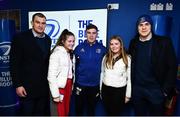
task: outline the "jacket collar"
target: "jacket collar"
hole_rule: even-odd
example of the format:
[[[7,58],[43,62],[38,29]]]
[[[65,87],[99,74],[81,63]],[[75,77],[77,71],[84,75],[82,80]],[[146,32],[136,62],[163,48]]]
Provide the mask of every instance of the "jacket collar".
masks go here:
[[[88,39],[84,40],[84,43],[90,46],[89,42],[86,40]],[[91,45],[96,45],[98,42],[96,39],[95,42]]]
[[[32,29],[31,29],[34,37],[43,38],[45,37],[45,33],[41,36],[40,36]]]
[[[68,53],[66,49],[62,46],[58,46],[56,47],[60,48],[61,51],[66,52]]]

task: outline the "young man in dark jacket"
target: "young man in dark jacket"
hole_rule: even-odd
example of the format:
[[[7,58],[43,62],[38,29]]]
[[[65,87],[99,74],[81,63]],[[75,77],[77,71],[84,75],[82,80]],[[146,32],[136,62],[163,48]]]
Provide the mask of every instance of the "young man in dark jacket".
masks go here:
[[[135,109],[135,114],[138,115],[163,115],[163,105],[165,97],[166,97],[175,86],[175,82],[177,71],[176,55],[171,41],[169,38],[156,35],[152,32],[152,28],[153,24],[151,17],[147,15],[143,15],[138,18],[137,23],[137,27],[138,33],[135,37],[135,38],[131,40],[129,48],[129,52],[132,58],[132,89],[132,97]]]

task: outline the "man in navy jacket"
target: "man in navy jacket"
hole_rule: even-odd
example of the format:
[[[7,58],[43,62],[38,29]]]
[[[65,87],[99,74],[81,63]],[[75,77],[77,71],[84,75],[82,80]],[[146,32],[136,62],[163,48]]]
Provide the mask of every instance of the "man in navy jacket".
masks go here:
[[[131,60],[132,64],[131,63],[132,68],[131,73],[132,77],[132,97],[136,115],[157,115],[163,115],[163,105],[165,97],[170,94],[171,90],[175,87],[175,81],[177,73],[177,65],[175,52],[171,41],[169,38],[156,35],[152,32],[152,27],[153,25],[151,17],[147,15],[143,15],[138,18],[137,23],[137,27],[138,33],[135,37],[135,38],[131,40],[129,47],[129,52],[132,58]]]
[[[15,35],[12,41],[11,49],[10,54],[11,72],[13,84],[16,88],[16,92],[19,98],[20,106],[19,114],[22,115],[31,115],[29,116],[38,115],[50,115],[49,98],[49,90],[47,78],[48,65],[49,57],[50,53],[51,41],[50,37],[44,33],[45,28],[46,24],[46,18],[43,14],[39,13],[37,13],[33,15],[32,20],[32,29],[29,30]]]
[[[95,25],[91,24],[89,24],[86,28],[87,40],[80,44],[75,48],[74,52],[76,59],[75,79],[75,89],[74,87],[75,93],[75,102],[76,108],[75,106],[76,114],[77,115],[83,115],[84,104],[88,104],[86,105],[87,111],[87,115],[89,115],[93,116],[95,113],[95,108],[97,100],[97,98],[99,94],[100,73],[101,71],[101,64],[104,54],[105,56],[106,49],[102,44],[97,42],[96,38],[98,33],[98,29]]]

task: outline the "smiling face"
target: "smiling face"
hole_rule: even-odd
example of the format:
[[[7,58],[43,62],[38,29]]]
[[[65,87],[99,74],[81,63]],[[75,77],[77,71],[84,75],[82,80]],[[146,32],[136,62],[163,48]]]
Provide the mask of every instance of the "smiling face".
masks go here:
[[[64,43],[64,48],[68,51],[73,50],[73,49],[75,42],[75,37],[72,35],[68,36],[67,37],[67,38]]]
[[[121,48],[121,44],[119,40],[117,39],[111,39],[110,44],[110,49],[114,55],[116,55],[120,54]]]
[[[35,32],[39,35],[45,34],[44,33],[46,25],[46,19],[43,17],[35,16],[33,21],[32,22],[32,27]]]
[[[143,23],[139,23],[138,27],[138,31],[141,38],[146,39],[151,33],[151,24],[148,22],[141,22]]]

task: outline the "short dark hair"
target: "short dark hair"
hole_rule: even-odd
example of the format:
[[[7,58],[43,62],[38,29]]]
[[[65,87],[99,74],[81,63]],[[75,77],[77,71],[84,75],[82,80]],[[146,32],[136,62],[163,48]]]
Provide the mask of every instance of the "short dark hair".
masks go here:
[[[98,31],[98,29],[96,25],[90,23],[86,28],[86,31],[90,29],[96,29],[94,30]]]
[[[32,21],[34,21],[36,15],[37,16],[43,18],[47,19],[46,18],[46,16],[44,14],[40,13],[35,13],[32,17]]]

